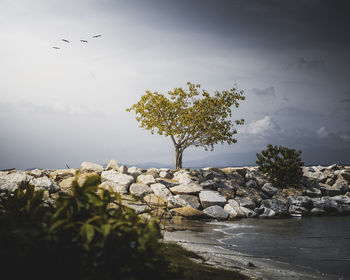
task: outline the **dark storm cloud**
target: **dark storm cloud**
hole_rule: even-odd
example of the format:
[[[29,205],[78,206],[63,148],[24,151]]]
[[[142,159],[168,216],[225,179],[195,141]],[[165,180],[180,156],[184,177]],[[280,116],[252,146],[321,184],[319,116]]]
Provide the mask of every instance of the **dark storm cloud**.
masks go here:
[[[350,26],[350,18],[348,14],[350,7],[350,2],[342,0],[336,1],[325,0],[291,1],[263,0],[221,0],[217,1],[207,0],[182,0],[174,1],[152,0],[150,1],[129,1],[119,2],[109,1],[108,7],[123,8],[137,15],[139,21],[157,22],[162,28],[176,30],[187,30],[206,33],[215,33],[232,39],[231,44],[236,45],[244,44],[248,42],[253,43],[252,47],[259,49],[274,47],[289,49],[296,47],[316,47],[320,49],[327,49],[340,48],[346,50],[350,43],[350,37],[347,31],[347,26]]]

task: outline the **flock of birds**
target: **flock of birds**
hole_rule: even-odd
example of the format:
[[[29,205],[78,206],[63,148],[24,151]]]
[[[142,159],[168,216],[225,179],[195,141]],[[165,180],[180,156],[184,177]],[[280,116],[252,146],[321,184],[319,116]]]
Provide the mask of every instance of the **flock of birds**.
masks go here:
[[[97,35],[92,36],[92,38],[96,38],[95,39],[100,37],[103,35],[99,34]],[[70,43],[70,41],[66,39],[62,39],[62,41],[66,43]],[[83,39],[81,39],[80,42],[84,43],[88,43],[88,41]],[[61,48],[59,47],[55,46],[53,48],[58,50]]]

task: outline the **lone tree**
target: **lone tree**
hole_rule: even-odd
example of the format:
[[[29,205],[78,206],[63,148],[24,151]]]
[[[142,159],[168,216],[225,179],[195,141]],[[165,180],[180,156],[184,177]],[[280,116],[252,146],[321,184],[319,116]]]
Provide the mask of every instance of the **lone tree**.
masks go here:
[[[234,124],[239,125],[245,124],[243,119],[231,121],[231,108],[234,104],[237,109],[239,106],[239,101],[245,99],[243,90],[239,90],[235,87],[229,90],[225,90],[221,92],[216,90],[213,97],[205,90],[200,90],[200,85],[187,82],[188,89],[176,88],[172,91],[169,91],[167,96],[156,92],[146,91],[139,101],[126,111],[134,110],[136,114],[136,119],[140,123],[140,127],[151,131],[152,134],[157,133],[160,135],[170,136],[175,149],[175,165],[176,169],[182,168],[182,159],[184,150],[191,146],[202,147],[207,151],[208,149],[213,150],[215,144],[220,143],[226,143],[231,144],[238,141],[232,137],[238,132],[234,127]]]

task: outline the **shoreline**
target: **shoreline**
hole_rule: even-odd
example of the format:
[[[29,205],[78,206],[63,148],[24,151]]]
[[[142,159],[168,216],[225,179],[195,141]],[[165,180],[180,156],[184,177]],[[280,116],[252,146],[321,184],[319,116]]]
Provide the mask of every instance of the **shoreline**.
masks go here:
[[[269,258],[244,254],[234,250],[223,248],[223,244],[219,240],[225,238],[225,233],[220,230],[227,227],[224,223],[220,222],[216,223],[211,221],[181,220],[173,222],[171,225],[172,231],[164,231],[164,242],[174,242],[182,246],[186,249],[196,253],[204,258],[206,264],[219,268],[231,270],[238,272],[249,277],[253,280],[263,279],[276,280],[285,279],[290,280],[294,279],[313,280],[326,280],[345,279],[338,276],[321,273],[315,269],[286,263]]]

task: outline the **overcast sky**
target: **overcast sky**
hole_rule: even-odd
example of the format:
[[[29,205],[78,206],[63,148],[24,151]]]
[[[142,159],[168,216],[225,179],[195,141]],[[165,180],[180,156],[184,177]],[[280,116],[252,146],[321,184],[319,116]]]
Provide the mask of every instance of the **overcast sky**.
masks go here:
[[[201,148],[190,149],[184,153],[184,161],[206,159],[205,164],[221,166],[220,157],[232,159],[231,165],[254,164],[255,155],[269,143],[303,150],[302,157],[306,164],[350,163],[350,93],[349,82],[350,64],[349,1],[225,0],[119,0],[0,0],[0,169],[11,168],[25,169],[34,167],[51,168],[79,167],[82,161],[91,161],[104,164],[113,159],[128,165],[149,162],[173,164],[174,153],[170,138],[153,135],[139,128],[133,113],[129,113],[124,110],[135,103],[146,90],[165,92],[176,87],[185,87],[187,81],[200,84],[209,91],[231,89],[235,84],[245,92],[246,99],[238,109],[234,109],[233,119],[244,118],[247,123],[238,129],[237,143],[232,145],[218,145],[213,152],[204,152]],[[91,37],[101,33],[99,38]],[[66,38],[70,43],[61,40]]]

